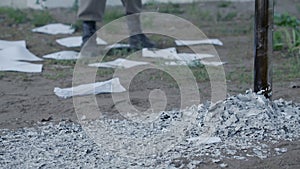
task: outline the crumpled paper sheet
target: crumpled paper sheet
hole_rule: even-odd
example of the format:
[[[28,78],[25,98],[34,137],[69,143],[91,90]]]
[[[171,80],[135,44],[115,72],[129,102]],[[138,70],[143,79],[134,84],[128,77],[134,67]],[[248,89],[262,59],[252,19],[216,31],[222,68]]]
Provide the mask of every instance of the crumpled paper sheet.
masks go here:
[[[119,49],[126,48],[124,49],[129,48],[130,48],[130,44],[116,43],[117,44],[113,44],[106,47],[106,49]]]
[[[40,27],[32,29],[32,32],[35,32],[48,34],[52,35],[63,34],[71,34],[75,32],[75,30],[72,26],[59,23],[53,23],[55,24],[50,24]]]
[[[57,43],[63,46],[71,48],[74,47],[80,47],[82,44],[82,37],[80,36],[73,36],[75,37],[70,37],[59,39],[56,40]],[[100,38],[98,36],[96,39],[97,44],[100,45],[107,45],[107,42],[106,42]]]
[[[176,45],[179,46],[184,46],[199,45],[214,45],[223,46],[223,43],[218,39],[207,39],[203,40],[175,40]]]
[[[213,66],[218,67],[216,66],[221,66],[227,63],[228,62],[214,62],[204,61],[200,61],[200,63],[206,66]]]
[[[184,65],[193,65],[194,61],[199,60],[203,60],[201,59],[216,57],[213,55],[209,54],[189,53],[177,53],[176,48],[172,48],[160,49],[156,50],[144,48],[142,51],[142,53],[143,57],[158,58],[169,60],[174,60],[172,61],[165,62],[165,65],[175,66]],[[202,65],[217,66],[222,65],[225,63],[200,61]]]
[[[181,61],[169,61],[164,63],[165,65],[172,66],[188,66],[192,63],[189,63],[185,61],[179,60]]]
[[[59,51],[61,52],[57,52],[53,53],[43,56],[43,58],[51,59],[60,60],[75,60],[79,58],[79,53],[74,51]]]
[[[111,68],[129,68],[137,66],[146,65],[150,63],[146,62],[134,61],[121,58],[119,58],[113,61],[108,62],[104,62],[89,64],[88,66],[92,67],[96,67]]]
[[[24,47],[22,46],[15,46],[1,50],[0,51],[0,71],[17,71],[22,72],[35,73],[42,72],[42,64],[34,64],[22,61],[41,61],[44,59],[39,58],[34,55]]]
[[[0,50],[8,48],[15,46],[21,46],[25,48],[26,48],[26,41],[24,40],[16,41],[12,41],[0,40]]]
[[[192,61],[185,61],[181,60],[179,61],[171,61],[165,62],[165,65],[172,66],[195,66],[194,62]],[[216,67],[221,66],[227,63],[228,62],[214,62],[204,61],[200,61],[200,64],[207,66],[212,66]]]
[[[94,95],[104,93],[118,93],[126,91],[126,90],[120,83],[119,78],[114,78],[112,79],[107,81],[94,83],[80,85],[75,87],[67,88],[62,89],[57,87],[54,89],[54,93],[59,97],[64,99],[69,98],[75,96]]]
[[[192,53],[178,53],[178,57],[179,55],[180,60],[189,62],[191,61],[204,59],[209,58],[215,57],[214,55],[208,54]]]
[[[158,58],[170,60],[181,60],[181,59],[178,55],[176,49],[177,48],[171,47],[173,48],[159,49],[153,49],[143,48],[142,51],[142,56],[145,57],[154,58]]]
[[[142,53],[143,57],[158,58],[166,59],[169,60],[173,60],[184,61],[188,62],[196,60],[200,60],[202,59],[215,57],[215,56],[210,54],[188,53],[177,53],[177,52],[176,48],[172,47],[173,48],[159,49],[156,50],[144,48],[142,51]]]

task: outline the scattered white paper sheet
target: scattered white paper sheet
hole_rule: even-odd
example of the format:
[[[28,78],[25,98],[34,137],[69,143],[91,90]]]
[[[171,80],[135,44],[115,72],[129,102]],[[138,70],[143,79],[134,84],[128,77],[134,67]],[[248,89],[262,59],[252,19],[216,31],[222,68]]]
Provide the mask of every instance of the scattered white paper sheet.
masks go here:
[[[75,37],[70,37],[59,39],[56,40],[57,43],[63,46],[68,47],[80,47],[82,43],[82,37],[80,36],[73,36]],[[98,36],[96,39],[97,44],[100,45],[107,45],[107,42],[106,42],[100,38]]]
[[[117,44],[110,45],[105,48],[108,49],[113,49],[126,48],[130,48],[130,44],[126,44],[116,43]]]
[[[223,46],[223,43],[218,39],[207,39],[203,40],[175,40],[176,45],[179,46],[184,46],[199,45],[216,45]]]
[[[192,66],[196,65],[194,63],[194,61],[186,61],[180,60],[182,61],[173,61],[165,62],[165,65],[172,66]],[[200,61],[200,64],[207,66],[215,66],[213,67],[221,66],[227,63],[225,62],[212,62],[204,61]]]
[[[0,54],[1,58],[8,58],[9,60],[20,61],[41,61],[44,59],[39,58],[26,49],[25,47],[21,46],[14,46],[9,48],[8,48],[1,50],[0,49]]]
[[[204,61],[200,61],[200,63],[206,66],[221,66],[227,63],[225,62],[212,62]]]
[[[142,51],[142,53],[143,57],[160,58],[170,60],[184,61],[189,63],[195,60],[200,60],[202,59],[215,57],[215,56],[210,54],[188,53],[177,53],[176,48],[169,48],[157,50],[150,49],[144,48]],[[177,62],[185,65],[184,62]],[[172,64],[174,63],[172,62],[167,62]]]
[[[1,59],[0,66],[0,71],[15,71],[19,72],[34,73],[38,73],[42,72],[42,64],[35,64],[24,62],[19,61],[15,61],[9,60],[3,61],[2,57]]]
[[[35,32],[48,34],[52,35],[63,34],[71,34],[75,32],[75,30],[72,26],[59,23],[53,23],[55,24],[50,24],[40,27],[32,29],[32,32]]]
[[[181,60],[181,58],[179,57],[177,53],[176,48],[172,47],[173,48],[159,49],[157,50],[153,49],[143,48],[142,51],[142,56],[145,57],[156,58],[160,58],[170,60]]]
[[[189,64],[185,61],[169,61],[164,63],[166,64],[164,65],[173,66],[188,66]]]
[[[21,46],[25,48],[26,48],[26,44],[25,40],[15,41],[10,41],[0,40],[0,50],[8,48],[15,46]]]
[[[79,53],[74,51],[62,51],[54,53],[53,53],[43,56],[43,58],[51,59],[60,60],[75,60],[79,58]]]
[[[63,89],[59,88],[55,88],[54,91],[54,92],[58,97],[66,99],[74,96],[93,95],[104,93],[118,93],[126,91],[126,89],[120,84],[119,79],[120,78],[114,78],[112,79],[107,81],[94,83],[80,85],[75,87],[67,88]]]
[[[17,71],[22,72],[35,73],[42,72],[42,64],[35,64],[24,62],[22,61],[41,61],[43,60],[39,58],[34,55],[25,48],[26,47],[20,46],[15,46],[1,50],[0,51],[0,71]]]
[[[181,60],[186,61],[190,62],[188,61],[200,60],[202,59],[215,57],[214,55],[208,54],[203,54],[195,53],[197,54],[193,53],[178,53],[178,55],[180,59]]]
[[[149,64],[148,62],[134,61],[121,58],[119,58],[113,61],[108,62],[104,62],[89,64],[88,66],[92,67],[96,67],[111,68],[125,68],[125,69],[137,66],[145,65]]]
[[[108,43],[102,39],[98,37],[96,39],[97,44],[100,45],[108,45]]]

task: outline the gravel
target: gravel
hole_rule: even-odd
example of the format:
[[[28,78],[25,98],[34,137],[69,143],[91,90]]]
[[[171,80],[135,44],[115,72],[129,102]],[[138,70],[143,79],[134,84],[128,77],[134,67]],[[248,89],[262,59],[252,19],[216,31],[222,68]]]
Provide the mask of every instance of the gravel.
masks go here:
[[[299,140],[300,132],[300,106],[292,102],[281,99],[272,102],[247,90],[247,93],[233,96],[214,104],[208,102],[182,111],[161,112],[155,121],[147,123],[127,119],[123,120],[104,118],[93,121],[86,121],[79,124],[67,121],[63,121],[58,124],[49,123],[36,127],[13,130],[0,129],[0,168],[118,168],[194,168],[204,162],[204,159],[209,159],[213,163],[219,164],[221,168],[229,166],[222,159],[229,158],[241,160],[246,160],[251,157],[257,157],[262,159],[288,152],[287,148],[270,148],[273,144],[283,141],[292,141]]]

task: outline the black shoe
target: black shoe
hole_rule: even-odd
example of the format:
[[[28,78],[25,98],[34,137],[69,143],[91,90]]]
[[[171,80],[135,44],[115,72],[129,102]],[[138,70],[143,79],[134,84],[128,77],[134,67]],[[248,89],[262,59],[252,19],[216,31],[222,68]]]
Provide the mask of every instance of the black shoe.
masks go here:
[[[82,42],[82,46],[91,38],[96,31],[96,22],[94,21],[83,21],[83,29]],[[96,45],[96,37],[94,35],[95,39],[94,37],[93,42],[94,40]]]
[[[135,49],[150,48],[155,48],[155,43],[150,40],[145,34],[136,34],[138,35],[134,35],[129,38],[129,43],[131,48]]]

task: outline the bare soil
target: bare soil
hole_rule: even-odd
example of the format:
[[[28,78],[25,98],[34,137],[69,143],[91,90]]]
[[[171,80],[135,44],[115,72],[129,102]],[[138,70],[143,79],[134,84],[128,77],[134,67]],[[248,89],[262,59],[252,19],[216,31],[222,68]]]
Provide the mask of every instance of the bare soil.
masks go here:
[[[11,129],[34,126],[39,124],[39,122],[58,122],[62,120],[70,120],[76,122],[77,118],[73,105],[73,99],[61,99],[56,96],[53,91],[54,87],[70,87],[72,83],[73,67],[76,63],[50,61],[48,60],[44,62],[43,72],[39,74],[8,72],[0,72],[0,129],[6,128]],[[200,11],[205,11],[209,16],[201,18],[192,15],[188,12],[193,9],[189,4],[180,5],[180,10],[177,15],[189,20],[200,28],[209,38],[219,38],[224,44],[224,46],[216,48],[222,61],[229,62],[224,66],[227,78],[227,91],[228,95],[246,92],[244,91],[253,87],[253,28],[254,2],[238,2],[230,3],[228,7],[221,7],[219,2],[201,2],[193,4]],[[53,36],[35,33],[30,31],[34,26],[30,23],[15,24],[7,21],[4,16],[0,16],[0,40],[17,40],[26,39],[28,50],[40,57],[46,54],[67,49],[58,45],[54,40],[58,38],[66,37],[66,35],[61,35]],[[146,110],[149,106],[148,96],[151,90],[159,88],[167,93],[168,101],[167,110],[177,109],[180,102],[180,98],[178,89],[176,85],[170,86],[170,82],[157,78],[149,79],[159,73],[151,70],[144,73],[148,76],[139,76],[130,88],[131,100],[136,107],[141,110]],[[228,168],[246,168],[265,169],[288,168],[293,169],[300,168],[300,142],[294,142],[282,143],[281,147],[288,147],[288,152],[283,155],[269,158],[265,160],[261,160],[255,158],[244,161],[228,159],[225,162],[229,165]],[[273,83],[273,99],[283,98],[298,103],[300,102],[300,88],[291,88],[291,84],[300,84],[300,76],[289,78],[285,78],[289,73],[288,69],[284,63],[289,63],[289,57],[283,57],[284,53],[280,52],[275,52],[273,58],[274,69],[282,69],[283,71],[280,77],[275,77]],[[287,12],[300,18],[299,0],[288,0],[286,1],[276,1],[276,7],[275,12],[282,13]],[[50,12],[57,22],[74,24],[76,21],[76,11],[68,9],[51,9]],[[110,94],[97,95],[99,108],[112,116],[116,113]],[[207,81],[199,81],[198,84],[202,102],[210,99],[210,83]],[[199,168],[220,168],[218,164],[208,163],[200,164]],[[158,9],[157,6],[146,6],[144,11],[153,11]],[[219,13],[223,16],[231,12],[235,13],[233,18],[226,18],[218,16]],[[109,79],[111,74],[101,74],[99,79]],[[158,42],[161,46],[159,47],[165,47],[163,42]],[[75,35],[81,35],[80,29]],[[30,12],[29,9],[24,12]],[[159,8],[163,9],[164,5]]]

